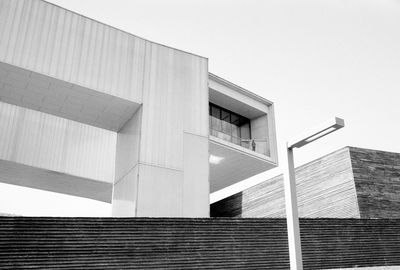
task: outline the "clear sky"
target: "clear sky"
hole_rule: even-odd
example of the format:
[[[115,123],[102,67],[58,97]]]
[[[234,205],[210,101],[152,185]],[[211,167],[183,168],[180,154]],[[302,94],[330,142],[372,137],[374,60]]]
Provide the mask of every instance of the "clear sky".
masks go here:
[[[278,147],[282,149],[286,140],[318,124],[335,115],[345,119],[346,127],[295,152],[295,163],[300,165],[347,145],[396,152],[400,151],[400,0],[278,0],[274,1],[250,0],[98,0],[51,0],[53,3],[147,39],[201,55],[209,58],[209,71],[216,74],[274,102],[275,106]],[[58,213],[66,200],[71,208],[80,207],[79,215],[109,215],[110,205],[82,199],[60,200],[49,194],[50,199],[46,202],[55,208],[42,214]],[[279,172],[279,168],[270,172],[261,174],[222,192],[213,195],[212,200],[257,183]],[[15,202],[12,210],[1,207],[10,199],[0,199],[0,212],[7,210],[21,213],[36,214]],[[15,188],[2,184],[0,197],[15,192]],[[28,191],[20,191],[21,196],[34,196]]]

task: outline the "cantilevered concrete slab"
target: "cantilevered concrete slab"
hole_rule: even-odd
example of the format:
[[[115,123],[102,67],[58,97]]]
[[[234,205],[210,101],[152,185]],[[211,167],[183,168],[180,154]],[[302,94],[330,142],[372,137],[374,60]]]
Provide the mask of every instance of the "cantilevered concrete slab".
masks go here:
[[[40,111],[83,123],[94,126],[114,131],[118,131],[132,116],[135,111],[139,108],[140,104],[126,99],[111,95],[64,81],[2,62],[0,62],[0,101],[31,109]]]
[[[210,136],[209,146],[210,156],[210,192],[214,192],[260,173],[273,168],[276,167],[275,162],[273,162],[271,158],[255,152],[235,144],[227,142],[214,136]]]
[[[110,203],[112,196],[112,183],[85,178],[55,171],[48,170],[36,167],[29,166],[22,164],[5,160],[0,160],[0,182],[32,188],[55,192],[70,195],[82,197]]]

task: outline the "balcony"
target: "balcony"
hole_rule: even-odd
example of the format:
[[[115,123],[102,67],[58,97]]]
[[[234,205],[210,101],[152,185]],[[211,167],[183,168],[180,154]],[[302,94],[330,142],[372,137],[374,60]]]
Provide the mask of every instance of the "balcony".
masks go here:
[[[270,156],[270,152],[266,138],[252,138],[251,133],[251,121],[247,118],[211,103],[210,102],[209,109],[209,125],[210,135],[240,146],[263,155]]]
[[[209,87],[209,141],[210,163],[210,174],[211,192],[214,192],[277,166],[276,140],[274,123],[273,104],[267,100],[262,98],[227,81],[214,75],[210,74]]]
[[[243,139],[238,137],[230,136],[218,130],[212,129],[210,126],[210,135],[215,137],[220,138],[228,142],[238,145],[242,147],[261,154],[269,156],[269,152],[267,148],[267,141],[262,141],[251,139]]]

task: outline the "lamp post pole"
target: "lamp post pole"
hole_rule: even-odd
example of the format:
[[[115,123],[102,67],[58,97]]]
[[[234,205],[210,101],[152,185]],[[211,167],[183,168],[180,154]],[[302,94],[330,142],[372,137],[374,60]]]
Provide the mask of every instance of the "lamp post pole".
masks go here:
[[[290,264],[291,270],[303,270],[302,262],[302,258],[301,245],[298,212],[296,185],[294,164],[293,149],[286,144],[287,156],[286,154],[287,160],[286,164],[287,164],[286,174],[284,177],[285,203],[287,223],[288,240],[289,250]]]
[[[340,118],[336,117],[335,118],[311,130],[306,134],[292,141],[286,143],[285,147],[286,151],[286,167],[284,179],[285,203],[287,221],[288,243],[289,247],[290,269],[293,270],[303,270],[301,244],[298,211],[295,173],[293,149],[301,147],[339,129],[344,127],[344,120]]]

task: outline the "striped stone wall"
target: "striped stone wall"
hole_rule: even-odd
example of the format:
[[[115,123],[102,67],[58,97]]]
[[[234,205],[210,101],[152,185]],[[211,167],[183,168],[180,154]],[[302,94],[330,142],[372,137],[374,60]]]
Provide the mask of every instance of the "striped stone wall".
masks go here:
[[[150,218],[66,218],[0,217],[0,269],[275,269],[289,269],[289,263],[286,230],[286,223],[284,219],[238,219],[222,218],[216,219]],[[400,220],[326,219],[302,219],[300,223],[304,265],[304,269],[324,269],[358,267],[400,265]]]
[[[299,213],[300,217],[317,218],[333,218],[337,217],[346,218],[360,218],[359,214],[349,151],[349,148],[346,147],[302,166],[296,169],[297,194],[298,198]],[[211,205],[211,217],[285,217],[285,206],[283,176],[280,175],[226,198]]]
[[[396,153],[388,152],[366,149],[350,147],[350,152],[352,167],[357,194],[359,209],[361,218],[400,218],[400,153]]]
[[[317,218],[321,217],[340,218],[400,218],[400,153],[395,153],[351,147],[345,147],[300,167],[296,169],[297,192],[300,217],[306,217]],[[285,217],[285,209],[283,177],[280,175],[226,198],[211,205],[211,216],[216,217]]]

